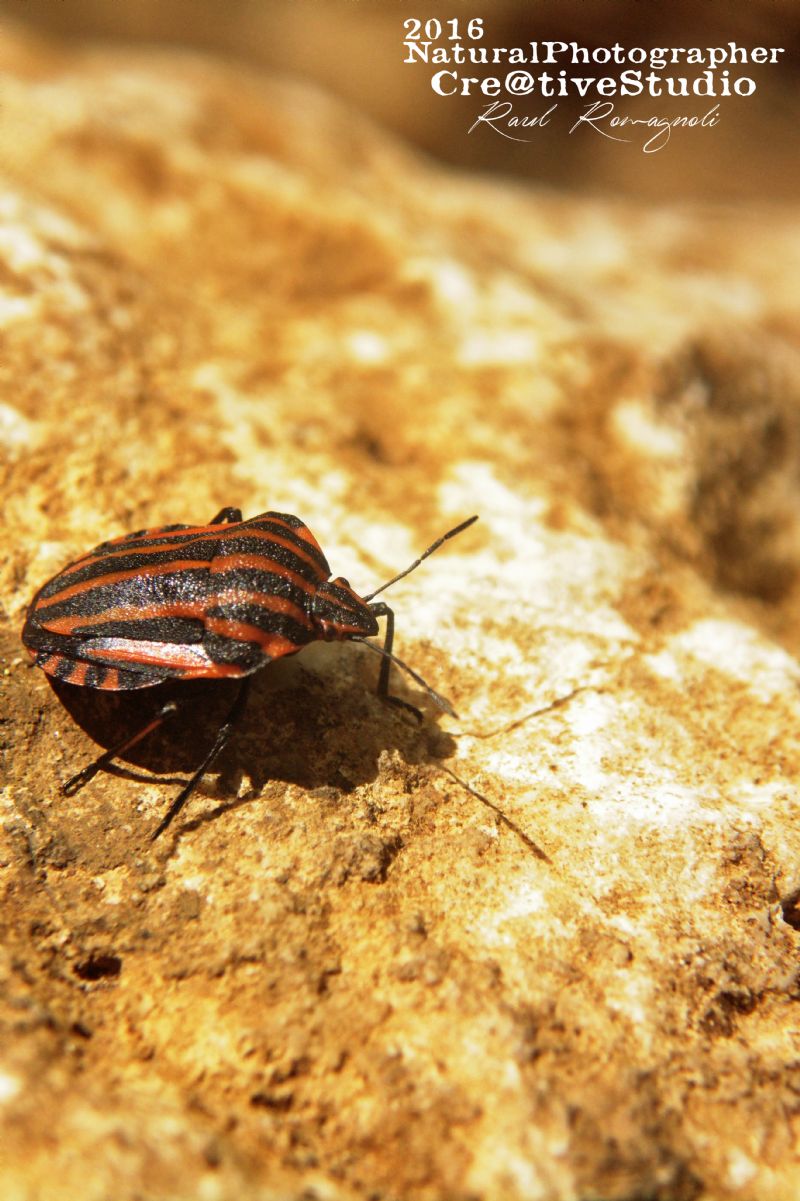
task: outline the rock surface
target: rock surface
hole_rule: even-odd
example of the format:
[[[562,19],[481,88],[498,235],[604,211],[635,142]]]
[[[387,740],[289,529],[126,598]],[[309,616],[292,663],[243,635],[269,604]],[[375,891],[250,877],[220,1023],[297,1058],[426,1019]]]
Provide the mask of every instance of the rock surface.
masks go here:
[[[799,1194],[800,1042],[798,1015],[800,527],[800,239],[796,214],[645,210],[510,189],[438,172],[321,95],[180,54],[66,50],[5,32],[0,126],[0,425],[3,454],[3,790],[0,1088],[3,1198],[431,1198],[572,1201],[587,1197],[788,1201]],[[226,703],[225,689],[194,685],[184,725],[68,800],[59,787],[94,752],[155,707],[154,695],[56,695],[20,649],[18,634],[31,593],[69,559],[108,537],[147,525],[208,520],[223,505],[298,512],[318,537],[336,572],[367,593],[458,519],[478,511],[482,521],[392,590],[400,654],[454,701],[459,722],[429,712],[420,728],[374,698],[374,659],[354,646],[316,646],[261,673],[237,738],[164,840],[147,840]]]

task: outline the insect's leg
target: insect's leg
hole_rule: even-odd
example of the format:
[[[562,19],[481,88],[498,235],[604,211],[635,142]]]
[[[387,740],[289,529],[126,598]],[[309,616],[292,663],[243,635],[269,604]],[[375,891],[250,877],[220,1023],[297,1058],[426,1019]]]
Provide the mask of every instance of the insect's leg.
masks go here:
[[[239,508],[227,507],[221,510],[209,523],[209,525],[236,523],[242,522],[243,518],[242,512]]]
[[[163,705],[144,727],[112,747],[65,783],[62,788],[62,794],[72,796],[78,791],[101,770],[108,766],[112,760],[135,745],[152,732],[158,728],[178,711],[177,702],[171,701]]]
[[[386,656],[392,653],[394,633],[394,612],[385,602],[378,602],[370,606],[371,611],[376,617],[381,616],[386,617],[386,628],[383,646],[385,654],[381,662],[377,688],[377,695],[388,702],[413,714],[418,721],[423,721],[423,714],[417,707],[402,699],[391,695],[388,690],[391,664],[391,660]]]
[[[223,724],[218,731],[213,745],[190,779],[172,803],[151,837],[151,841],[155,840],[171,823],[183,807],[196,787],[204,773],[221,752],[228,740],[245,707],[251,679],[247,676],[242,682],[234,702]]]

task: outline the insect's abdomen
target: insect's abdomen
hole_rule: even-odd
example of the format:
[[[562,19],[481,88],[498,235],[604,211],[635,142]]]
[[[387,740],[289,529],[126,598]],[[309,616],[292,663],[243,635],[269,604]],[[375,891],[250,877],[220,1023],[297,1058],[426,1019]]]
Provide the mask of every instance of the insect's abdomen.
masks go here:
[[[188,669],[199,664],[196,652],[201,651],[203,632],[202,619],[214,540],[220,535],[215,527],[171,526],[139,531],[104,544],[67,566],[39,590],[30,607],[22,637],[40,667],[50,675],[68,682],[111,690],[147,687],[172,677],[192,674]],[[169,647],[180,648],[168,658],[166,652]]]
[[[207,526],[170,526],[140,531],[103,544],[65,568],[38,592],[29,610],[22,639],[46,673],[72,683],[113,690],[147,687],[170,678],[210,678],[248,675],[272,658],[295,652],[315,636],[309,612],[310,599],[319,583],[330,574],[326,560],[307,528],[295,516],[266,514],[247,522]]]

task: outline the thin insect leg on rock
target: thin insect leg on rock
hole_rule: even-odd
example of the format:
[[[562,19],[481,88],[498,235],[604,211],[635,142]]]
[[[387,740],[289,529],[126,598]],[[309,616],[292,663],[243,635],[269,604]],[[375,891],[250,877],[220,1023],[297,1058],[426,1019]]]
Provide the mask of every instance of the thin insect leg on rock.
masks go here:
[[[382,651],[383,655],[379,675],[377,687],[377,695],[388,702],[413,714],[420,723],[423,719],[423,714],[416,706],[398,697],[391,695],[388,690],[394,632],[394,612],[385,602],[378,602],[370,606],[371,611],[375,617],[386,616],[386,629]]]
[[[108,750],[67,781],[62,788],[62,794],[69,796],[74,795],[100,771],[109,765],[112,760],[134,746],[178,712],[179,705],[173,700],[163,705],[151,719],[133,735],[127,737]]]
[[[237,695],[225,721],[219,729],[212,747],[183,789],[172,803],[151,837],[152,842],[166,829],[182,809],[199,782],[202,776],[221,752],[226,744],[245,707],[251,681],[248,676],[241,683]]]
[[[424,679],[396,655],[387,651],[384,647],[376,645],[365,638],[354,638],[353,640],[363,645],[373,652],[383,657],[408,674],[429,696],[440,709],[456,719],[458,715],[448,700],[435,691]],[[398,699],[388,695],[387,699],[394,702]],[[399,702],[404,706],[408,702]]]
[[[386,617],[386,625],[383,646],[384,657],[380,666],[377,688],[377,695],[383,698],[388,698],[388,688],[390,673],[391,661],[389,657],[392,653],[394,634],[394,614],[392,609],[382,601],[371,606],[372,614],[377,617],[382,616]]]

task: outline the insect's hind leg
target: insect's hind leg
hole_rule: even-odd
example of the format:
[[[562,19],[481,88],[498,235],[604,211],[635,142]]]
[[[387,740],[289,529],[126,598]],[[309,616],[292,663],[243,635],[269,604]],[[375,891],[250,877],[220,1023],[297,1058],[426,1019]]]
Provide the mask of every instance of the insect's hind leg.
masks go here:
[[[237,695],[225,721],[219,729],[212,747],[179,794],[172,803],[161,821],[151,836],[150,841],[155,841],[167,828],[182,809],[196,787],[204,773],[218,756],[228,741],[245,707],[251,680],[246,676],[241,683]]]
[[[106,767],[117,757],[138,743],[177,713],[179,706],[175,701],[169,701],[163,705],[151,719],[133,735],[127,737],[109,749],[75,775],[62,786],[62,794],[69,796],[74,795],[100,771]]]
[[[229,524],[242,522],[243,518],[242,512],[240,509],[232,507],[225,507],[209,522],[209,525]]]

